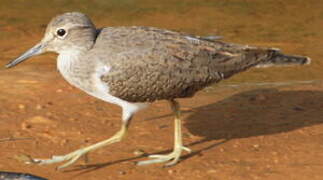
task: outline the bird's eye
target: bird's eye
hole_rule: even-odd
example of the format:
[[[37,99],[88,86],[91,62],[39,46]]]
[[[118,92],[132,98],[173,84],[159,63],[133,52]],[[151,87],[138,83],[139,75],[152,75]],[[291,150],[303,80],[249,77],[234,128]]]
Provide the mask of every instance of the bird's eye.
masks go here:
[[[58,29],[56,33],[57,33],[58,36],[63,37],[66,33],[67,32],[63,29]]]

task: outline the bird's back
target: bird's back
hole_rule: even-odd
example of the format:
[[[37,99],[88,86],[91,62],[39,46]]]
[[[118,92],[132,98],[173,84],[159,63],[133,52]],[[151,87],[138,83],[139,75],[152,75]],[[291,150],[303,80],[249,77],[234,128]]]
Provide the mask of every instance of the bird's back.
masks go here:
[[[91,54],[95,54],[96,59],[101,63],[109,67],[110,71],[99,78],[109,87],[109,94],[131,102],[140,102],[153,101],[163,99],[171,99],[191,96],[199,90],[213,83],[217,82],[234,74],[257,64],[270,56],[270,50],[266,49],[259,49],[238,45],[221,42],[171,31],[148,27],[111,27],[100,30]]]

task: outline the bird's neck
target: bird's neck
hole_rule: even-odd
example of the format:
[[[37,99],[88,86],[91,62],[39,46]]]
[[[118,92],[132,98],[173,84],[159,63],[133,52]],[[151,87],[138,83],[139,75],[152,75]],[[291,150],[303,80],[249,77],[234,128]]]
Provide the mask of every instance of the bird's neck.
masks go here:
[[[60,72],[66,72],[71,71],[71,70],[80,57],[81,57],[82,51],[71,49],[72,50],[68,50],[60,52],[57,59],[57,67]]]
[[[78,81],[77,78],[80,75],[76,73],[80,72],[77,70],[80,69],[81,63],[81,57],[82,57],[84,53],[81,51],[73,50],[69,50],[67,51],[60,52],[60,53],[57,59],[57,68],[64,78],[71,84],[75,86],[79,86],[75,83]]]

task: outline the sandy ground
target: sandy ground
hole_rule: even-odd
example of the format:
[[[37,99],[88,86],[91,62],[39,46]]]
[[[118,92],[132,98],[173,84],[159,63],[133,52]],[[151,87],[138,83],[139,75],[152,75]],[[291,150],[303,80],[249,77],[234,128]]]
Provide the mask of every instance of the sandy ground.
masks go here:
[[[136,115],[125,140],[89,154],[89,162],[85,165],[82,160],[64,171],[55,171],[57,165],[43,166],[22,164],[23,155],[44,158],[54,155],[60,155],[105,139],[114,134],[120,126],[120,108],[89,96],[65,82],[56,70],[55,61],[56,56],[52,54],[37,57],[12,69],[0,68],[0,170],[30,173],[53,180],[77,179],[81,180],[130,179],[177,179],[244,180],[249,179],[292,180],[323,179],[323,84],[321,68],[322,64],[322,33],[323,4],[316,1],[274,1],[268,0],[261,2],[253,0],[215,1],[159,1],[154,4],[146,0],[142,4],[127,0],[122,1],[121,5],[111,0],[110,4],[97,1],[93,8],[87,8],[86,3],[67,3],[57,0],[47,4],[42,1],[4,1],[0,7],[0,62],[1,66],[20,54],[39,40],[46,25],[52,16],[61,12],[76,10],[88,13],[99,26],[134,25],[150,25],[204,35],[217,33],[224,36],[226,41],[257,45],[278,47],[289,53],[310,56],[313,60],[312,65],[301,67],[255,69],[243,73],[200,92],[193,98],[180,100],[184,118],[183,127],[185,144],[194,151],[190,154],[184,153],[182,160],[178,165],[170,168],[164,168],[160,165],[137,167],[134,162],[145,159],[146,154],[171,152],[173,142],[173,119],[166,101],[155,102],[147,109]],[[270,84],[258,84],[264,82]],[[279,84],[273,82],[285,82]]]

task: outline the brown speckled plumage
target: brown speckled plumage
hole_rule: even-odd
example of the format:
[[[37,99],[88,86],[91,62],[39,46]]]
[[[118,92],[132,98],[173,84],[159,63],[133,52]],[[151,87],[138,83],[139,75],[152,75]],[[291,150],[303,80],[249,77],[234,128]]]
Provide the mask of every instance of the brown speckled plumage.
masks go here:
[[[196,37],[170,31],[147,27],[115,27],[102,29],[98,37],[94,49],[98,49],[91,53],[104,54],[105,63],[111,67],[111,72],[101,78],[110,88],[110,94],[131,102],[141,102],[188,97],[193,96],[195,92],[211,84],[219,81],[241,71],[270,59],[276,50],[256,48],[226,43],[219,41],[210,41],[199,39]]]

